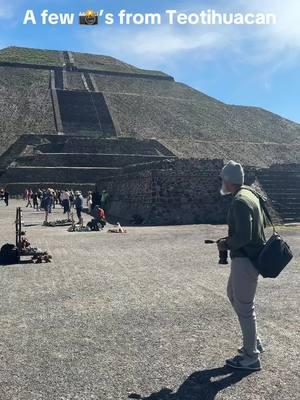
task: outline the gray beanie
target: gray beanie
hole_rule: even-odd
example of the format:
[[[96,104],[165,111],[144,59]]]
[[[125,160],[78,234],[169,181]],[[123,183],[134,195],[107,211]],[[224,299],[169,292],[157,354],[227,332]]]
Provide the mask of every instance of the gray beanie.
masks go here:
[[[224,181],[228,181],[234,184],[241,185],[245,184],[244,183],[244,171],[242,165],[231,160],[224,166],[221,173],[221,177]]]

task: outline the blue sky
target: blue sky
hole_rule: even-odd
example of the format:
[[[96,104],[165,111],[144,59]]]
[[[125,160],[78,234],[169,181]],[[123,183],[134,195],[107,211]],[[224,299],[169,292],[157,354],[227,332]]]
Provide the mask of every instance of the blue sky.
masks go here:
[[[168,0],[104,0],[100,1],[39,0],[0,0],[0,48],[12,45],[40,48],[65,49],[110,55],[143,68],[162,70],[174,76],[176,80],[185,83],[227,103],[262,107],[300,123],[299,93],[300,89],[300,0],[192,0],[188,1]],[[52,12],[75,12],[84,11],[89,8],[116,13],[121,9],[125,9],[129,12],[163,12],[167,9],[176,9],[183,12],[197,12],[208,9],[215,9],[219,12],[269,12],[277,14],[277,24],[270,26],[171,26],[166,22],[159,26],[121,26],[117,24],[110,26],[85,27],[75,24],[71,26],[49,25],[22,25],[26,9],[33,9],[37,16],[44,8]]]

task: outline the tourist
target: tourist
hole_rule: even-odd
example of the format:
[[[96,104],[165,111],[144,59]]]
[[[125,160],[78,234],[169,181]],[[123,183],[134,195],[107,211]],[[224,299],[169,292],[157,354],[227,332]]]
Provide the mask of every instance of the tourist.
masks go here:
[[[91,213],[92,207],[92,193],[93,192],[89,191],[87,197],[86,202],[89,214]]]
[[[5,188],[4,193],[4,201],[7,207],[9,204],[9,193],[7,189],[8,188]]]
[[[48,221],[48,217],[51,212],[51,209],[53,201],[53,196],[50,190],[51,189],[48,189],[43,198],[43,207],[45,211],[45,220],[46,224]]]
[[[73,190],[71,190],[69,196],[70,209],[71,208],[73,208],[74,207],[75,195]]]
[[[68,190],[67,189],[62,193],[61,197],[62,205],[64,210],[64,214],[68,213],[67,214],[68,220],[70,220],[70,194]]]
[[[98,208],[97,213],[97,222],[101,224],[101,225],[103,229],[106,224],[106,217],[104,209],[100,208]]]
[[[33,206],[31,200],[32,200],[33,192],[31,188],[30,189],[26,191],[26,196],[27,196],[26,198],[27,202],[26,207],[30,206],[32,208]]]
[[[40,211],[39,210],[39,205],[38,201],[39,197],[38,192],[35,192],[33,195],[33,206],[34,210]]]
[[[52,204],[52,208],[55,209],[56,203],[57,205],[56,200],[56,191],[53,189],[51,189],[52,200],[53,200]]]
[[[101,204],[101,196],[99,191],[98,190],[97,186],[96,185],[95,190],[92,195],[92,208],[93,210],[95,206],[100,206]]]
[[[78,223],[82,225],[82,220],[83,202],[83,198],[80,191],[76,191],[75,196],[75,202],[74,202],[78,219],[79,222]]]
[[[107,210],[107,208],[109,196],[108,192],[105,190],[103,190],[102,192],[101,199],[101,203],[100,203],[102,210],[103,208],[106,212]]]
[[[244,172],[242,166],[234,161],[230,161],[222,170],[221,176],[222,180],[222,184],[221,195],[232,194],[233,198],[228,213],[228,237],[218,241],[218,247],[220,251],[230,251],[231,260],[231,269],[227,291],[228,297],[238,317],[243,337],[243,347],[238,350],[240,354],[226,361],[227,365],[234,368],[248,370],[261,370],[261,365],[259,355],[263,350],[260,340],[257,336],[257,332],[255,308],[255,296],[258,280],[258,272],[252,264],[251,259],[255,259],[259,254],[263,247],[266,240],[264,234],[265,220],[264,213],[261,208],[259,198],[250,190],[244,185]]]
[[[93,217],[93,219],[86,225],[93,231],[98,231],[101,229],[103,229],[106,224],[106,220],[105,211],[97,205],[90,211]]]

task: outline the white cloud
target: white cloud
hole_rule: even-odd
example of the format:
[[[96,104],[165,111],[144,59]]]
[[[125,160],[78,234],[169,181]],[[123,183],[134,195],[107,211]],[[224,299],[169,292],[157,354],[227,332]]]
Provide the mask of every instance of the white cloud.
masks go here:
[[[223,6],[218,6],[217,11],[224,12],[268,12],[277,14],[277,24],[268,26],[222,26],[218,25],[212,26],[182,26],[170,25],[143,27],[133,29],[114,26],[109,29],[103,29],[96,30],[82,36],[82,40],[86,45],[86,50],[93,48],[95,52],[110,54],[141,66],[146,65],[156,68],[169,64],[181,57],[191,57],[202,62],[217,59],[221,54],[225,53],[232,56],[235,62],[260,65],[268,64],[274,73],[278,69],[297,62],[300,58],[300,0],[254,0],[246,2],[241,0],[232,0],[228,6],[228,2],[222,2]],[[199,2],[184,7],[183,12],[199,12]],[[206,3],[201,5],[201,9],[214,8]]]
[[[0,18],[7,19],[11,18],[13,16],[13,12],[14,8],[11,4],[8,4],[6,0],[0,0]]]

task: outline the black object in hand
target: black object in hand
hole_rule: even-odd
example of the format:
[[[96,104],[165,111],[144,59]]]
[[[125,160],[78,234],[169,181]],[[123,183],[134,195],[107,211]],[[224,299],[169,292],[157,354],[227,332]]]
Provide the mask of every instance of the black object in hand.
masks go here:
[[[228,264],[228,251],[226,250],[222,251],[219,251],[219,262],[217,263],[224,265]],[[207,239],[203,242],[206,244],[214,244],[218,242],[219,241]]]
[[[228,251],[226,250],[222,250],[224,251],[219,251],[219,264],[228,264]]]

